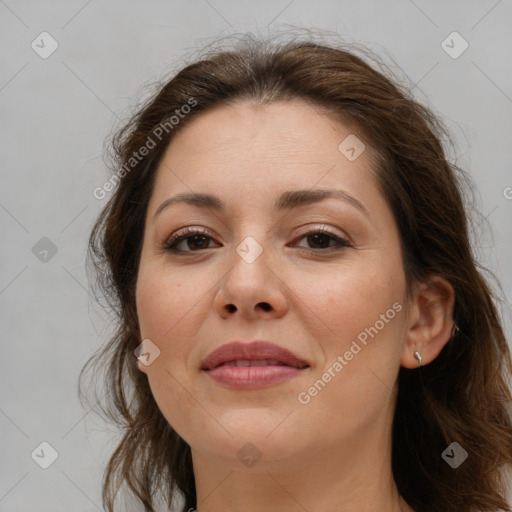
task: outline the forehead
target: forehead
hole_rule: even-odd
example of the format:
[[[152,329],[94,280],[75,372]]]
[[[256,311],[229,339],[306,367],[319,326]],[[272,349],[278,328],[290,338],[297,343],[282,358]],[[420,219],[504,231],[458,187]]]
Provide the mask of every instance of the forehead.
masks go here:
[[[223,197],[226,203],[257,202],[261,197],[273,198],[287,189],[342,188],[352,195],[377,205],[383,202],[371,171],[374,160],[372,149],[358,128],[341,122],[321,108],[300,100],[274,102],[266,105],[257,105],[247,100],[232,104],[219,106],[198,115],[177,132],[164,155],[158,170],[150,210],[172,194],[194,192],[212,193]],[[345,141],[356,150],[356,158],[347,158]]]

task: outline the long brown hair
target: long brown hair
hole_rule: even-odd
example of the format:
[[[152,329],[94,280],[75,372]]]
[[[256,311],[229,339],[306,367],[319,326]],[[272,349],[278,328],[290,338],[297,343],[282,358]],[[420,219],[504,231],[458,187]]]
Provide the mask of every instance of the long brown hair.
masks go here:
[[[412,92],[369,49],[340,42],[329,44],[315,42],[311,36],[284,41],[250,37],[239,38],[230,48],[212,47],[165,82],[131,117],[111,140],[116,188],[98,218],[90,235],[88,259],[97,284],[116,316],[115,331],[108,342],[89,359],[80,373],[80,387],[85,370],[99,365],[105,372],[100,382],[105,393],[105,405],[99,400],[102,413],[122,430],[122,437],[108,464],[103,479],[103,505],[111,512],[120,486],[125,485],[148,512],[154,512],[158,496],[170,507],[181,494],[184,498],[183,512],[197,504],[190,448],[164,418],[152,396],[146,375],[137,369],[134,350],[141,342],[135,303],[135,290],[147,207],[159,162],[173,135],[201,112],[222,104],[247,98],[260,105],[282,100],[301,99],[344,122],[349,121],[376,152],[375,172],[382,193],[391,207],[400,235],[407,289],[434,274],[449,280],[455,291],[454,319],[459,329],[434,361],[416,370],[400,368],[392,444],[392,469],[399,492],[416,512],[466,512],[507,510],[507,479],[512,462],[511,384],[512,362],[497,308],[500,299],[483,274],[493,275],[478,263],[472,252],[469,190],[473,186],[467,173],[448,160],[442,141],[451,140],[445,126],[431,110],[413,99]],[[455,470],[440,455],[454,441],[467,451],[469,457]]]

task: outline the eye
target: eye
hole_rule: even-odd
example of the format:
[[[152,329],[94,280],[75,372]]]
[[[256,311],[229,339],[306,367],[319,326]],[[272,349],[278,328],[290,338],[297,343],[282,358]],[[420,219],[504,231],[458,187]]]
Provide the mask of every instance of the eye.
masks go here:
[[[208,249],[208,240],[214,240],[206,234],[208,230],[195,228],[185,228],[174,235],[164,244],[164,250],[179,253],[198,252],[193,248],[204,249]],[[186,246],[192,250],[183,250],[178,247],[182,242],[186,242]]]
[[[346,247],[353,247],[347,241],[324,228],[319,228],[307,232],[300,237],[299,240],[305,239],[310,245],[312,252],[322,252],[320,251],[328,252],[340,250]],[[334,245],[329,246],[330,242],[334,242]]]
[[[214,239],[208,235],[208,231],[204,229],[192,228],[185,228],[171,237],[164,245],[164,250],[179,254],[195,252],[210,248],[208,243]],[[306,239],[311,246],[310,248],[311,252],[330,252],[342,249],[348,247],[353,247],[347,241],[324,228],[319,228],[307,232],[300,237],[299,240]],[[178,247],[183,243],[189,250]],[[333,241],[335,245],[328,245]]]

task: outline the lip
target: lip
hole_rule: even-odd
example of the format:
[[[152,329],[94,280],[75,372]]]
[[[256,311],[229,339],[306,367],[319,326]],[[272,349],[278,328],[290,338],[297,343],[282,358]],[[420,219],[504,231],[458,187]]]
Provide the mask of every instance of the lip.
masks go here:
[[[309,367],[309,363],[290,351],[271,342],[258,340],[248,343],[237,341],[225,344],[211,352],[201,363],[201,369],[218,384],[237,389],[251,389],[273,385],[298,375]],[[236,360],[251,361],[261,361],[265,360],[279,363],[260,366],[234,366]]]

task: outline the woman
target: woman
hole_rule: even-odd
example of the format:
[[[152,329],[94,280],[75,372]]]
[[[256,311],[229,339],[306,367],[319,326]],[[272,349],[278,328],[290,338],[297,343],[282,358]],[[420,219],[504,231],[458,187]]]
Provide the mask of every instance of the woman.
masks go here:
[[[112,512],[117,491],[124,483],[146,511],[155,511],[159,498],[169,507],[183,498],[182,511],[379,511],[452,512],[506,510],[512,452],[511,391],[509,384],[512,362],[495,303],[496,299],[472,255],[464,198],[466,175],[446,159],[440,140],[446,134],[440,122],[385,73],[374,69],[348,47],[302,42],[255,41],[248,38],[229,50],[215,50],[181,70],[145,103],[114,139],[116,189],[91,233],[90,254],[102,287],[120,317],[115,337],[90,362],[107,365],[108,414],[125,432],[106,469],[103,491],[104,505]]]

